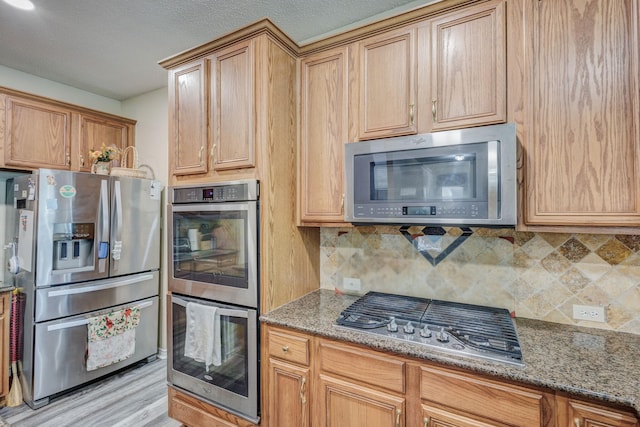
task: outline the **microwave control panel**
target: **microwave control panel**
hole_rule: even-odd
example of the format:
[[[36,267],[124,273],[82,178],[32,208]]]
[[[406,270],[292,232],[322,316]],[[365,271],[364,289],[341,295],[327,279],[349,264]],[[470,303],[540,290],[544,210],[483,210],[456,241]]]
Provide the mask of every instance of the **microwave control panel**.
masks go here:
[[[385,204],[356,204],[354,207],[355,218],[370,219],[396,218],[400,220],[404,218],[430,218],[475,219],[484,219],[488,217],[488,208],[487,203],[469,202],[455,202],[457,203],[423,204],[419,204],[400,206]]]

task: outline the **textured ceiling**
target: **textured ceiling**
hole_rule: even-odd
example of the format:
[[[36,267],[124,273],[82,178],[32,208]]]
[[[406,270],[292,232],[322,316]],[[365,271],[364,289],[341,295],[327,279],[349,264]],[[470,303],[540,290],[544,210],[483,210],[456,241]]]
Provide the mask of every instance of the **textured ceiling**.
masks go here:
[[[303,44],[325,34],[350,26],[397,14],[435,0],[231,0],[227,1],[213,0],[32,0],[37,9],[28,12],[16,9],[0,1],[0,65],[4,66],[118,100],[122,100],[166,86],[166,71],[156,63],[161,60],[180,52],[211,40],[265,17],[269,18],[296,42]]]

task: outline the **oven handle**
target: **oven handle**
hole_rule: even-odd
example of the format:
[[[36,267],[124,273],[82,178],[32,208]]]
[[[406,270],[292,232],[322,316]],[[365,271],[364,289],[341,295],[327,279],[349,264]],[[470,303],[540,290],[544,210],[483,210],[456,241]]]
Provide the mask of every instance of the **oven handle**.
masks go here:
[[[109,289],[124,286],[126,286],[142,282],[153,278],[153,274],[147,274],[142,276],[100,285],[87,286],[76,288],[70,289],[49,291],[47,294],[48,297],[64,296],[69,295],[78,294]]]
[[[52,331],[56,330],[72,328],[73,327],[80,326],[88,324],[88,318],[80,319],[81,320],[71,321],[67,322],[48,326],[46,331]],[[140,309],[143,309],[152,306],[153,302],[151,300],[146,302],[142,303],[132,306],[136,306]]]
[[[225,316],[243,318],[248,318],[248,314],[247,310],[238,310],[222,308],[217,308],[216,314],[221,316]],[[186,308],[188,302],[172,295],[171,302]],[[207,304],[205,303],[201,305],[204,305],[218,307],[214,304]]]

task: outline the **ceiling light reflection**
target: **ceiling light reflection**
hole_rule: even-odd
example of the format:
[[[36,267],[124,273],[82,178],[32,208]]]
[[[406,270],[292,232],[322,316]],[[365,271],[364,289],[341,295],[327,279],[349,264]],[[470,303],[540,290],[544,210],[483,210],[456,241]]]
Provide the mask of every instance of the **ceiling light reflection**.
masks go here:
[[[29,0],[4,0],[4,2],[14,7],[25,10],[33,10],[35,7],[33,3]]]

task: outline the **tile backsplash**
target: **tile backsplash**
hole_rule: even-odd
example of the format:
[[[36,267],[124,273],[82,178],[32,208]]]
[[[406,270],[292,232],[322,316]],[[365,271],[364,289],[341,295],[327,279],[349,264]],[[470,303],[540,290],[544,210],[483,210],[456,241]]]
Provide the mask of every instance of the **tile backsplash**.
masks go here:
[[[321,288],[342,290],[342,278],[357,278],[361,280],[361,294],[371,290],[507,308],[522,317],[640,334],[640,236],[542,233],[517,232],[509,229],[462,228],[452,227],[423,229],[416,227],[367,226],[350,228],[321,228]],[[573,320],[573,304],[604,306],[606,314],[606,323]]]

